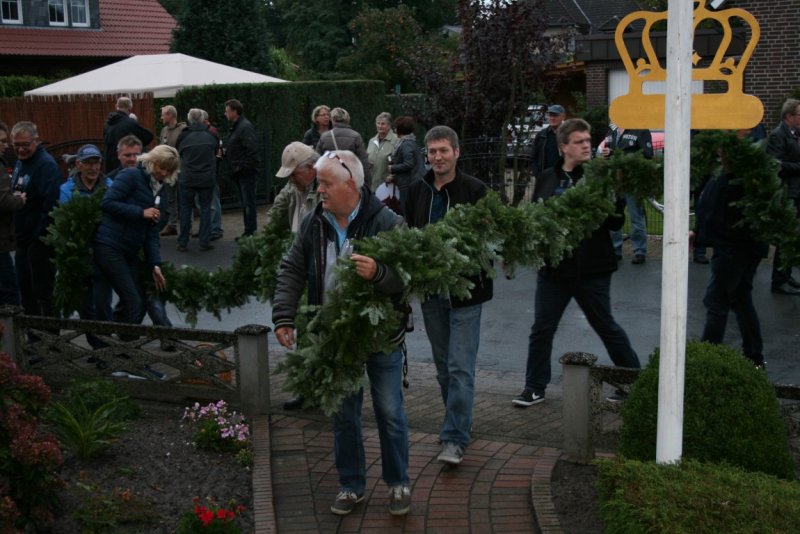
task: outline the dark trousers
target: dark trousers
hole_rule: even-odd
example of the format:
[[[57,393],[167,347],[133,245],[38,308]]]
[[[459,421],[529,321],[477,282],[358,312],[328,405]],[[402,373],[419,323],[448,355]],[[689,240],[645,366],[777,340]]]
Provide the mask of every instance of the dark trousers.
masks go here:
[[[743,354],[757,364],[763,363],[763,343],[759,319],[752,300],[753,279],[761,259],[760,255],[728,247],[714,246],[714,253],[711,262],[711,278],[703,301],[706,308],[706,321],[701,340],[716,344],[722,343],[727,325],[729,310],[734,312],[742,338]]]
[[[241,171],[233,175],[232,178],[237,187],[240,203],[243,209],[244,229],[244,235],[248,236],[255,233],[257,226],[256,199],[256,184],[259,173],[255,170],[249,170],[245,171]]]
[[[600,337],[612,361],[616,366],[639,368],[640,362],[630,343],[627,334],[615,321],[612,315],[610,305],[610,289],[611,273],[578,279],[572,278],[562,279],[538,273],[535,301],[535,318],[529,338],[529,346],[526,373],[526,389],[530,389],[539,394],[543,394],[551,379],[551,357],[553,340],[560,320],[570,300],[574,298],[586,316],[591,326]]]
[[[53,249],[36,239],[30,243],[23,245],[18,245],[16,253],[16,275],[21,297],[21,302],[26,314],[52,316],[52,299],[55,276],[55,267],[52,261],[54,254]]]
[[[140,262],[138,254],[127,255],[107,245],[96,243],[94,249],[94,258],[97,271],[104,277],[108,284],[119,297],[119,303],[113,314],[114,321],[132,324],[138,324],[141,320],[141,313],[143,309],[143,293],[140,275]],[[102,290],[96,292],[95,311],[99,320],[111,320],[108,293],[103,294],[104,288],[97,288]]]
[[[785,269],[781,269],[781,252],[780,247],[776,247],[773,259],[773,263],[771,281],[773,287],[779,286],[788,281],[792,274],[792,267],[790,266]],[[791,199],[797,211],[798,218],[800,218],[800,197],[796,197]]]
[[[201,246],[208,246],[211,233],[211,207],[214,195],[214,187],[206,187],[202,188],[190,187],[180,184],[180,230],[178,238],[178,244],[184,246],[188,244],[191,231],[192,219],[192,214],[196,197],[198,201],[200,213],[199,240]]]
[[[14,262],[10,252],[0,252],[0,305],[10,305],[19,306],[20,299]]]

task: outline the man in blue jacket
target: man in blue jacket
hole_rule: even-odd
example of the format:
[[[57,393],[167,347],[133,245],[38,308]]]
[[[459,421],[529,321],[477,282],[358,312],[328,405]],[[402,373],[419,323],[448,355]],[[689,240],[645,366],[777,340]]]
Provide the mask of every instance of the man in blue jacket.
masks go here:
[[[25,313],[31,315],[52,315],[51,306],[55,275],[55,268],[51,260],[53,256],[53,249],[42,242],[40,237],[45,236],[49,222],[49,213],[56,203],[58,199],[61,176],[56,162],[40,143],[37,127],[33,122],[23,121],[15,124],[11,132],[12,144],[18,159],[12,174],[12,182],[15,190],[26,194],[26,202],[16,215],[15,225],[17,242],[16,259],[16,270],[22,303]]]

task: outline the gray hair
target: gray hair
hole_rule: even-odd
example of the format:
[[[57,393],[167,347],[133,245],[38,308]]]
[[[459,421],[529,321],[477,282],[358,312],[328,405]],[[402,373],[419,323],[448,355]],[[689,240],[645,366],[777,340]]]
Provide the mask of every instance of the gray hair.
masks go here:
[[[453,149],[459,149],[459,141],[457,133],[450,127],[443,125],[433,126],[426,134],[424,140],[426,145],[432,141],[447,140]]]
[[[131,112],[133,105],[131,98],[126,96],[118,98],[116,105],[116,109],[122,111]]]
[[[350,116],[346,109],[341,108],[337,107],[331,110],[331,119],[333,122],[337,122],[346,124],[350,124]]]
[[[789,115],[794,114],[797,110],[798,106],[800,106],[800,100],[794,99],[787,99],[784,103],[781,109],[781,118],[784,119]]]
[[[166,112],[172,116],[177,118],[178,115],[177,110],[174,105],[166,105],[161,108],[161,112]]]
[[[386,122],[390,124],[391,126],[392,121],[392,117],[390,113],[386,112],[382,112],[377,115],[377,116],[375,120],[376,124],[378,122]]]
[[[21,133],[30,135],[34,139],[39,137],[37,126],[33,122],[27,121],[20,121],[15,124],[12,128],[11,133],[12,138]]]
[[[147,173],[152,175],[154,170],[154,165],[158,165],[162,169],[172,173],[163,180],[168,185],[174,185],[177,180],[177,176],[180,165],[180,158],[176,149],[166,144],[162,144],[156,146],[149,152],[138,157],[137,161],[144,166]]]
[[[318,173],[324,170],[330,170],[341,181],[346,181],[352,177],[357,188],[361,189],[364,184],[364,174],[363,165],[353,152],[345,150],[328,151],[319,158],[314,166]]]
[[[187,118],[189,125],[199,124],[203,124],[204,116],[205,112],[201,109],[197,108],[193,108],[188,111]]]

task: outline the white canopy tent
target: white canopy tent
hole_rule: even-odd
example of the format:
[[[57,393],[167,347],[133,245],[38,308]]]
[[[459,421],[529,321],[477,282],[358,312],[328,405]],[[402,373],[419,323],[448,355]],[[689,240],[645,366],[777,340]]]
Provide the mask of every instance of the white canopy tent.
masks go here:
[[[26,92],[25,95],[46,96],[76,94],[104,94],[153,92],[155,98],[166,98],[173,97],[177,91],[185,87],[218,84],[232,84],[286,82],[284,80],[177,53],[173,54],[141,55],[131,57],[113,64]]]

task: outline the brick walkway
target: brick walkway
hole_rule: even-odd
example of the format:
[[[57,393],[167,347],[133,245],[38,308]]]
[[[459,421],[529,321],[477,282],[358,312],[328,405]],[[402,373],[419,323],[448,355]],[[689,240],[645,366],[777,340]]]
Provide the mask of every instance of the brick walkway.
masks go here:
[[[281,376],[272,376],[272,415],[258,417],[254,422],[255,461],[253,478],[257,533],[366,532],[421,532],[448,533],[535,532],[554,533],[561,532],[550,498],[550,473],[560,454],[561,432],[561,396],[559,386],[550,387],[547,402],[526,409],[514,408],[509,401],[521,388],[523,378],[521,374],[478,371],[474,413],[473,440],[466,450],[464,462],[456,468],[435,461],[440,449],[436,442],[443,408],[432,364],[411,364],[409,376],[412,385],[405,394],[410,430],[409,474],[412,487],[412,510],[406,517],[393,517],[388,512],[388,491],[380,476],[379,442],[369,399],[364,402],[364,432],[368,478],[365,501],[349,516],[334,516],[329,509],[339,487],[334,463],[332,427],[328,418],[317,410],[286,412],[280,407],[287,394],[281,390]],[[271,356],[274,363],[282,354],[276,350]]]

